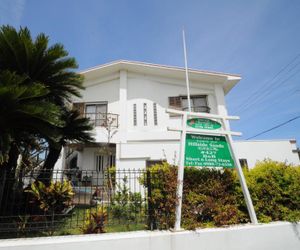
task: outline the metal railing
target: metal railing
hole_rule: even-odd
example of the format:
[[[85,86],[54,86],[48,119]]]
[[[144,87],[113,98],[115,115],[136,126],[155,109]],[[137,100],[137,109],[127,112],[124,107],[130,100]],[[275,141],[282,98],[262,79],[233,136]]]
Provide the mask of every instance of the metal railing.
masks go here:
[[[98,232],[91,229],[92,225],[99,227],[99,217],[106,231],[120,231],[154,229],[154,222],[153,209],[151,206],[151,185],[156,178],[160,179],[162,173],[156,173],[144,170],[117,170],[112,169],[104,171],[94,171],[69,169],[71,170],[57,170],[50,173],[45,171],[32,171],[19,175],[17,179],[8,174],[6,180],[4,187],[2,199],[0,206],[0,235],[4,238],[32,235],[34,236],[54,234],[93,233]]]
[[[210,107],[206,106],[192,106],[191,109],[192,112],[197,112],[206,113],[210,113]],[[185,107],[181,110],[188,111],[188,107]]]
[[[118,114],[108,113],[84,113],[85,117],[90,119],[90,121],[93,125],[94,126],[108,127],[117,128],[119,125],[119,116]]]

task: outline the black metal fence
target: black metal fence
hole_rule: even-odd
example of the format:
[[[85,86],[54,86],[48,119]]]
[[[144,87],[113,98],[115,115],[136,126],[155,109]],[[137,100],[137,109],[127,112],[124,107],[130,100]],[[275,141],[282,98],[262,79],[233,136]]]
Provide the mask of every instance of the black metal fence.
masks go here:
[[[155,178],[160,178],[161,173],[156,173],[144,170],[118,170],[112,169],[100,172],[99,171],[79,170],[72,169],[68,170],[43,171],[37,170],[17,173],[7,173],[0,186],[0,233],[4,238],[10,235],[14,237],[31,234],[35,235],[45,233],[55,235],[67,234],[90,233],[153,229],[157,227],[153,214],[153,209],[151,205],[151,184]]]

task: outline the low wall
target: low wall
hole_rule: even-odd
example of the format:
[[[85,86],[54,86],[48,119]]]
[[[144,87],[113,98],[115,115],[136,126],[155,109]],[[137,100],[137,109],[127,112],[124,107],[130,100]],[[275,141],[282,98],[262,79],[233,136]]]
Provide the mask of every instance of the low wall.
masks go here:
[[[11,250],[36,250],[40,249],[45,250],[64,250],[68,249],[75,250],[97,250],[101,249],[114,250],[141,250],[182,250],[186,249],[191,250],[269,250],[300,250],[300,223],[296,224],[281,222],[268,224],[260,225],[249,225],[226,228],[203,229],[194,231],[171,232],[167,231],[155,231],[151,232],[145,231],[125,233],[114,233],[98,235],[91,235],[69,236],[18,239],[0,240],[0,249]]]

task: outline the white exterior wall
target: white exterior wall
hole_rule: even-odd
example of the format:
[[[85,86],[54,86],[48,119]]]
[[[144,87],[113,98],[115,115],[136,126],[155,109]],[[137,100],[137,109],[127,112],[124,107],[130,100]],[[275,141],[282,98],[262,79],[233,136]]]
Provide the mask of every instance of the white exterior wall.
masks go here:
[[[85,82],[86,87],[84,91],[81,92],[83,98],[75,100],[76,101],[91,103],[104,102],[108,102],[107,113],[120,114],[121,109],[119,99],[120,99],[120,95],[119,91],[120,87],[120,83],[119,74],[118,75],[110,77],[114,79],[106,79],[90,80]],[[100,127],[95,127],[92,133],[94,134],[96,142],[108,142],[107,136],[108,138],[107,132],[104,128]],[[116,134],[112,141],[114,143],[119,141],[119,136],[120,135]]]
[[[108,113],[119,114],[119,128],[110,143],[116,143],[116,164],[118,169],[139,168],[145,168],[147,160],[166,160],[172,164],[178,164],[180,133],[168,131],[167,127],[176,127],[181,126],[181,121],[180,117],[171,117],[164,111],[169,107],[168,97],[173,96],[186,95],[186,87],[184,78],[180,79],[169,76],[164,77],[131,72],[126,70],[121,70],[105,77],[89,79],[85,81],[86,88],[82,93],[83,97],[80,101],[93,103],[94,102],[108,101]],[[296,149],[296,143],[292,144],[288,140],[284,141],[236,141],[235,146],[238,158],[246,158],[251,169],[258,160],[263,160],[267,158],[278,161],[286,161],[295,165],[299,165],[299,158],[297,154],[292,151]],[[207,95],[208,104],[213,114],[218,114],[227,115],[227,112],[223,87],[224,83],[201,82],[193,80],[190,81],[190,89],[191,95]],[[95,149],[85,147],[80,160],[83,169],[95,170]],[[107,131],[101,127],[96,127],[93,132],[97,142],[107,142]],[[133,105],[136,104],[137,110],[137,126],[133,125]],[[157,117],[158,125],[154,125],[153,103],[157,103]],[[144,125],[144,115],[143,113],[144,103],[147,103],[147,126]]]
[[[161,160],[166,160],[172,164],[178,164],[179,156],[179,141],[166,141],[164,142],[141,142],[122,144],[120,147],[119,155],[121,159],[129,158],[130,159],[140,159],[144,158],[144,162],[140,162],[144,165],[138,167],[141,168],[146,164],[146,159]]]
[[[106,79],[90,79],[85,82],[86,89],[82,93],[83,97],[80,101],[94,103],[92,102],[108,101],[108,112],[116,114],[119,114],[119,129],[110,142],[117,144],[116,163],[118,169],[137,168],[144,168],[146,165],[146,160],[166,160],[170,163],[177,163],[179,154],[179,146],[180,134],[177,132],[169,132],[166,127],[175,127],[181,125],[181,119],[178,117],[170,117],[165,111],[169,106],[168,97],[173,96],[186,95],[186,87],[184,78],[180,80],[176,78],[137,74],[122,69],[119,73],[111,76]],[[191,88],[190,91],[191,95],[207,95],[207,101],[212,113],[218,114],[219,110],[226,110],[225,103],[218,103],[218,98],[224,101],[224,92],[222,87],[219,83],[217,89],[213,83],[197,82],[191,80],[190,84]],[[82,153],[82,165],[83,169],[95,169],[95,156],[91,149],[85,149]],[[96,127],[93,132],[97,142],[107,142],[107,131],[101,127]],[[154,125],[153,103],[157,103],[157,115],[158,125]],[[137,127],[133,123],[133,106],[135,103],[137,107]],[[143,104],[147,103],[147,126],[144,125]],[[216,96],[216,88],[218,92]]]
[[[268,141],[235,141],[234,143],[238,158],[241,159],[247,159],[248,165],[249,168],[253,168],[257,161],[261,161],[268,158],[275,161],[284,162],[295,165],[300,165],[298,153],[292,151],[297,149],[296,142],[292,140],[270,140]]]
[[[148,250],[242,250],[300,250],[300,223],[293,223],[279,222],[270,224],[258,225],[245,225],[228,228],[222,228],[202,229],[194,231],[171,232],[167,231],[148,231],[120,233],[112,233],[96,235],[87,235],[33,238],[21,239],[0,240],[0,249],[11,250],[50,250],[54,249],[59,250],[64,250],[68,249],[77,250],[85,249],[94,250],[102,249],[115,250],[139,250],[141,249]]]

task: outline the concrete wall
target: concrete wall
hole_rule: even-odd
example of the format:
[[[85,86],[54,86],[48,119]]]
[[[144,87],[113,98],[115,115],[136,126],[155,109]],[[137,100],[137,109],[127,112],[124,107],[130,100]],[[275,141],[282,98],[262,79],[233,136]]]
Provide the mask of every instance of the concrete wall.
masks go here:
[[[173,126],[180,125],[180,118],[170,118],[168,114],[166,114],[165,109],[169,107],[168,97],[182,95],[186,95],[186,88],[185,81],[170,78],[154,77],[132,74],[128,74],[127,99],[127,106],[128,114],[127,125],[129,132],[134,131],[152,132],[153,131],[162,131],[166,133],[167,129],[167,126]],[[191,95],[208,95],[208,104],[211,109],[211,113],[217,113],[217,106],[215,94],[214,84],[208,84],[204,82],[191,82],[191,86],[190,91]],[[148,109],[148,122],[147,126],[144,126],[143,117],[143,106],[146,102]],[[154,125],[153,112],[153,103],[157,103],[158,123],[157,127]],[[137,108],[137,126],[133,126],[133,104],[136,104]]]
[[[267,140],[265,141],[234,141],[236,151],[239,159],[247,159],[248,165],[249,168],[253,168],[257,161],[261,161],[268,158],[276,161],[285,162],[295,165],[300,165],[299,157],[297,152],[292,151],[297,149],[296,140]]]
[[[121,71],[102,79],[98,78],[90,79],[85,81],[86,88],[82,93],[82,99],[74,101],[93,102],[108,101],[108,112],[119,114],[119,127],[110,142],[116,144],[121,153],[117,153],[116,162],[117,169],[127,169],[129,165],[138,168],[144,168],[146,163],[146,159],[157,160],[167,159],[169,163],[174,163],[174,159],[178,158],[178,151],[180,135],[178,132],[172,132],[168,131],[167,127],[177,127],[181,125],[181,117],[172,117],[164,111],[169,107],[168,97],[173,96],[186,95],[186,85],[185,80],[166,76],[167,77],[134,73],[129,71],[121,70]],[[197,82],[190,80],[190,91],[191,95],[207,95],[207,101],[212,113],[227,113],[222,84],[219,83]],[[82,166],[86,169],[95,169],[94,154],[88,149],[83,152]],[[107,131],[102,127],[96,127],[93,131],[96,142],[107,142],[108,138]],[[137,110],[137,127],[133,123],[133,106],[135,103]],[[144,103],[147,103],[147,125],[144,125]],[[158,124],[154,125],[154,102],[157,106],[157,118]]]
[[[89,103],[107,101],[108,103],[108,112],[116,114],[119,114],[119,127],[118,131],[112,139],[111,143],[126,142],[132,140],[146,141],[158,139],[162,137],[173,140],[174,138],[174,133],[166,131],[168,126],[174,127],[181,125],[181,118],[170,117],[165,111],[169,106],[168,97],[173,96],[186,95],[186,88],[185,81],[168,77],[160,77],[133,73],[125,71],[122,71],[118,74],[109,77],[113,79],[102,79],[86,80],[85,84],[86,88],[82,93],[82,99],[77,99],[73,101],[91,102]],[[224,92],[220,84],[220,93],[216,93],[218,88],[212,83],[190,81],[190,91],[191,95],[207,95],[208,105],[211,109],[211,113],[219,114],[219,106],[222,105],[225,109],[225,104],[218,100],[218,94],[224,98]],[[96,127],[93,132],[97,142],[107,142],[107,132],[102,127]],[[146,126],[144,125],[143,114],[143,106],[145,102],[147,105],[147,115],[148,121]],[[153,103],[157,103],[157,115],[158,125],[154,125]],[[133,106],[135,103],[137,107],[137,127],[133,123]],[[177,133],[175,138],[180,139]]]
[[[202,250],[300,250],[300,224],[282,223],[275,223],[271,224],[253,226],[249,225],[215,229],[205,229],[194,231],[185,231],[173,233],[166,231],[142,232],[119,233],[96,235],[68,236],[40,238],[7,240],[0,240],[0,249],[11,250],[53,250],[64,250],[68,249],[77,250],[85,249],[94,250],[102,249],[109,250],[141,250]]]

